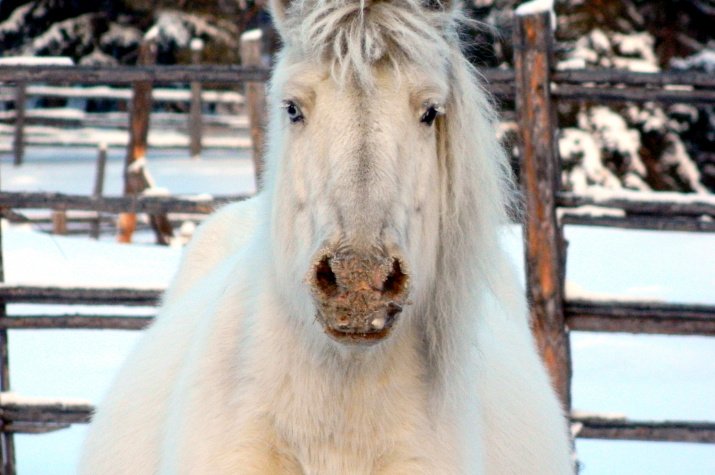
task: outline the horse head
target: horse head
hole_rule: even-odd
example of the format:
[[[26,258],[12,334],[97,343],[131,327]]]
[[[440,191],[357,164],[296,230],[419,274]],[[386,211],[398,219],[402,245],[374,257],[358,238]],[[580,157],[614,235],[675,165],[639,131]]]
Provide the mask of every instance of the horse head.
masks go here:
[[[500,157],[486,99],[472,78],[460,49],[457,30],[461,12],[452,3],[433,0],[274,0],[271,8],[284,45],[277,58],[269,93],[270,117],[266,191],[272,197],[270,230],[277,287],[293,307],[291,314],[315,316],[321,331],[345,345],[369,346],[384,340],[416,312],[449,315],[448,310],[435,311],[435,286],[441,272],[455,277],[475,252],[474,245],[484,245],[490,238],[479,236],[480,229],[494,230],[492,218],[501,214],[504,201],[500,179],[508,174],[498,160],[490,164],[487,158]],[[469,295],[460,282],[451,283],[443,295],[447,306],[460,304],[448,294]],[[471,210],[481,200],[479,211]]]
[[[438,139],[449,91],[448,52],[444,5],[434,2],[401,1],[389,2],[278,0],[271,7],[285,45],[278,58],[271,87],[271,161],[267,187],[273,191],[273,238],[280,256],[285,289],[295,288],[293,295],[308,294],[324,333],[344,344],[366,346],[382,341],[390,334],[406,306],[423,298],[432,286],[437,258],[440,217],[440,190],[442,177]],[[402,18],[436,24],[419,31],[398,21]],[[293,261],[293,273],[285,272],[285,263]]]

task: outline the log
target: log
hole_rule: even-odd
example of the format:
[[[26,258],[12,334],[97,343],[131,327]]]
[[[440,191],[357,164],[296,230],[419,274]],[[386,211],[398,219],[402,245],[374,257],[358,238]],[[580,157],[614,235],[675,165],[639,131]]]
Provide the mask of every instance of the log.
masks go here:
[[[601,332],[615,332],[655,334],[715,336],[715,306],[684,304],[674,304],[658,302],[600,301],[578,300],[566,300],[564,308],[566,322],[570,330]]]
[[[153,186],[149,177],[146,167],[147,141],[152,104],[152,92],[153,84],[149,81],[139,81],[134,84],[129,129],[129,143],[125,163],[124,176],[125,180],[124,193],[130,196],[139,194]],[[165,214],[150,214],[150,221],[155,232],[157,243],[168,245],[173,235],[173,231]],[[136,224],[136,216],[131,214],[124,214],[119,217],[118,224],[118,243],[130,243]],[[152,64],[156,61],[157,45],[155,41],[148,41],[140,46],[138,64]]]
[[[67,218],[66,211],[62,210],[53,210],[51,213],[52,229],[52,233],[56,235],[67,235]]]
[[[189,149],[190,156],[196,158],[200,156],[202,149],[202,108],[201,95],[202,87],[199,81],[194,81],[190,83],[191,97],[189,119],[190,144]],[[202,40],[198,38],[194,38],[190,44],[192,63],[196,65],[200,64],[201,60],[201,56],[204,48],[204,44]]]
[[[560,184],[560,168],[557,155],[555,112],[551,104],[549,86],[550,82],[552,33],[549,12],[527,15],[517,15],[513,39],[515,54],[517,114],[520,133],[521,187],[525,203],[525,253],[528,295],[531,306],[532,330],[540,353],[550,374],[553,385],[564,407],[570,408],[570,391],[571,369],[569,341],[566,331],[563,312],[564,280],[564,248],[562,232],[557,222],[555,196]]]
[[[153,306],[158,305],[163,289],[110,288],[79,288],[40,286],[31,286],[0,284],[0,302],[9,303],[73,304],[102,305]]]
[[[102,197],[96,198],[83,195],[70,195],[59,193],[0,192],[0,208],[31,209],[76,210],[93,211],[111,213],[145,213],[149,214],[168,213],[191,213],[206,214],[225,204],[250,198],[250,195],[219,196],[205,199],[201,196],[197,199],[157,196]]]
[[[680,70],[668,70],[655,73],[647,73],[617,70],[566,70],[553,72],[552,80],[557,84],[580,84],[587,83],[610,84],[621,84],[631,86],[661,86],[684,85],[698,87],[715,88],[715,77],[711,74],[701,72]]]
[[[26,102],[27,98],[26,94],[27,84],[26,82],[19,82],[16,87],[15,104],[15,122],[13,146],[14,157],[13,162],[14,166],[19,166],[23,163],[25,147],[24,132],[26,109]]]
[[[655,216],[649,216],[627,215],[622,217],[602,216],[592,216],[580,214],[572,214],[564,212],[559,215],[561,225],[576,225],[589,226],[608,227],[624,229],[645,230],[670,231],[693,232],[715,232],[715,221],[710,221],[694,218],[674,218]]]
[[[715,422],[669,421],[635,421],[622,418],[611,418],[605,417],[572,415],[571,422],[578,425],[575,436],[579,438],[586,438],[616,440],[662,441],[677,442],[715,443]]]
[[[555,99],[596,102],[642,102],[677,103],[705,104],[715,103],[715,90],[678,90],[643,88],[625,88],[590,86],[571,85],[560,84],[552,87],[552,94]]]
[[[157,84],[189,83],[193,81],[219,83],[266,82],[270,77],[270,69],[265,67],[212,65],[204,65],[196,66],[192,65],[172,66],[163,65],[111,66],[0,66],[0,82],[19,84],[23,82],[28,83],[106,85],[129,84],[141,81],[145,81]]]
[[[3,420],[15,423],[34,424],[59,424],[88,423],[91,419],[94,408],[92,405],[79,404],[64,404],[59,402],[55,404],[9,404],[3,403],[0,407],[0,416]]]
[[[14,475],[16,472],[16,467],[14,438],[12,433],[7,431],[5,427],[7,421],[0,416],[0,473]],[[8,333],[7,329],[0,328],[0,391],[10,391],[10,381],[9,348]],[[0,225],[0,286],[5,282],[4,268],[4,263],[2,227]],[[7,307],[6,302],[0,300],[0,318],[4,318],[7,314]]]
[[[84,315],[76,314],[74,315],[33,315],[9,316],[0,318],[0,328],[13,329],[103,329],[126,330],[142,330],[149,326],[155,317],[151,316],[128,316],[106,315]]]
[[[107,157],[107,147],[106,143],[102,143],[99,147],[98,152],[98,156],[95,173],[95,179],[92,197],[96,199],[101,198],[103,191],[105,173]],[[95,239],[99,239],[101,229],[101,222],[102,218],[100,213],[97,213],[96,218],[91,221],[90,236]]]

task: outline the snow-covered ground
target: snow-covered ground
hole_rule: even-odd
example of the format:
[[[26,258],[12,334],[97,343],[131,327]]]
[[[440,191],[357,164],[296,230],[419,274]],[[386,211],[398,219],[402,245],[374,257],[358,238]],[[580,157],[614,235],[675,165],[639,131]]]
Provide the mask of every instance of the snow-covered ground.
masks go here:
[[[715,338],[651,336],[582,333],[574,332],[571,339],[574,362],[573,407],[583,411],[621,413],[635,419],[715,420]],[[679,302],[715,303],[715,235],[617,230],[573,226],[566,229],[569,244],[568,280],[585,291]],[[180,255],[178,250],[146,245],[120,246],[111,242],[43,235],[27,228],[13,226],[2,235],[7,282],[49,284],[165,286],[173,273]],[[125,355],[141,335],[137,331],[14,331],[10,332],[11,379],[13,390],[23,395],[88,399],[97,404]],[[577,446],[585,475],[638,474],[715,474],[715,445],[578,440]],[[210,154],[195,162],[183,152],[162,152],[149,154],[149,167],[158,184],[174,193],[198,193],[229,194],[253,191],[251,162],[245,152]],[[1,171],[3,190],[59,191],[71,193],[89,193],[92,189],[94,152],[90,150],[55,150],[51,152],[29,148],[26,166],[13,168],[4,156]],[[16,436],[20,475],[71,474],[86,427],[80,425],[50,434]],[[122,151],[110,151],[106,188],[108,196],[119,192]],[[522,259],[518,233],[507,234],[504,241],[518,262]],[[29,306],[12,305],[10,313],[27,312]]]

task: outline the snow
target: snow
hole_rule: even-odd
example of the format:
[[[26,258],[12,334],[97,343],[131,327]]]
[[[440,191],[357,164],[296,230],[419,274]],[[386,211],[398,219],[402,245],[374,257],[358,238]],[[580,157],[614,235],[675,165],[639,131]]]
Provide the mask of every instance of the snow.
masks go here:
[[[525,16],[545,12],[549,12],[550,16],[550,21],[552,30],[555,31],[558,27],[556,14],[554,8],[554,0],[531,0],[519,5],[514,11],[515,15],[520,16]]]
[[[199,52],[203,50],[205,46],[205,45],[204,41],[199,38],[193,38],[190,43],[190,48],[192,51]]]
[[[715,420],[715,339],[699,337],[642,336],[572,332],[571,339],[574,369],[573,399],[575,410],[626,415],[631,419]],[[566,237],[569,242],[567,278],[569,298],[581,296],[690,303],[715,304],[715,235],[566,226]],[[8,284],[164,287],[175,271],[180,254],[178,250],[155,246],[114,244],[108,236],[105,241],[45,235],[24,226],[12,226],[2,234]],[[13,390],[23,397],[78,399],[96,404],[141,333],[124,331],[10,330],[10,359]],[[715,462],[715,449],[712,445],[586,440],[576,441],[584,475],[654,475],[711,473]],[[187,158],[185,153],[150,150],[146,161],[158,183],[176,193],[228,194],[254,191],[250,156],[211,152],[197,162]],[[59,191],[90,194],[96,153],[91,150],[47,150],[28,147],[27,164],[17,168],[2,163],[3,190]],[[15,436],[20,475],[71,475],[86,427],[78,425],[51,434]],[[150,308],[96,308],[80,306],[50,306],[10,305],[10,314],[46,312],[87,312],[151,314]],[[660,200],[664,197],[684,202],[711,201],[711,197],[596,189],[592,195],[605,199],[616,196]],[[106,193],[120,194],[123,150],[109,148]],[[504,231],[503,241],[521,268],[521,236],[513,229]]]
[[[18,65],[29,66],[71,66],[74,64],[71,58],[62,56],[53,57],[47,56],[42,57],[32,56],[10,56],[0,58],[0,66],[14,66]]]
[[[176,10],[162,10],[158,12],[156,22],[143,36],[146,41],[157,41],[163,44],[170,44],[179,48],[188,47],[192,39],[199,37],[204,37],[213,39],[230,46],[235,47],[235,32],[226,30],[227,25],[223,24],[219,26],[212,24],[209,19],[198,15],[183,12]]]
[[[558,141],[560,157],[566,168],[562,181],[575,193],[585,193],[589,187],[595,184],[607,188],[620,188],[621,184],[617,177],[604,165],[600,146],[592,132],[575,128],[566,128],[561,130],[561,135]]]
[[[0,405],[5,406],[17,405],[30,406],[59,406],[63,407],[76,406],[91,406],[91,402],[84,399],[62,399],[47,397],[37,397],[20,395],[14,392],[2,392],[0,395]]]
[[[261,39],[263,35],[263,31],[260,29],[253,29],[245,32],[241,35],[241,39],[244,41],[257,41]]]
[[[82,46],[89,47],[93,44],[92,22],[95,15],[90,13],[82,15],[62,21],[54,23],[43,33],[33,38],[31,42],[23,46],[20,50],[23,55],[39,55],[57,54],[65,50],[67,38],[71,38]]]
[[[144,37],[145,41],[169,41],[174,43],[180,47],[187,47],[191,38],[191,34],[181,20],[181,16],[179,12],[173,11],[160,11],[157,20],[152,28],[147,31]]]
[[[583,194],[593,199],[595,204],[601,204],[609,201],[616,200],[632,201],[657,203],[662,202],[685,205],[695,205],[699,204],[715,208],[715,195],[709,194],[680,193],[674,192],[646,192],[627,190],[623,189],[617,190],[602,188],[604,187],[592,186]]]
[[[675,58],[671,59],[671,67],[678,69],[692,69],[701,70],[708,73],[715,73],[715,50],[711,49],[703,49],[703,50],[687,58]]]
[[[4,22],[0,23],[0,38],[6,35],[15,33],[21,30],[22,26],[25,22],[28,14],[35,6],[33,3],[29,2],[28,3],[17,8],[16,8]]]
[[[125,130],[114,130],[95,127],[84,127],[73,129],[58,127],[35,125],[29,125],[24,128],[25,134],[25,143],[31,145],[97,146],[104,141],[111,146],[127,146],[129,139],[129,133]],[[151,148],[179,148],[184,149],[188,147],[190,139],[188,131],[182,130],[150,130],[148,136],[148,143]],[[251,141],[246,131],[233,131],[229,134],[219,135],[213,134],[202,137],[202,143],[205,148],[248,149],[251,145]],[[15,129],[13,125],[0,124],[0,143],[5,142],[9,151]]]

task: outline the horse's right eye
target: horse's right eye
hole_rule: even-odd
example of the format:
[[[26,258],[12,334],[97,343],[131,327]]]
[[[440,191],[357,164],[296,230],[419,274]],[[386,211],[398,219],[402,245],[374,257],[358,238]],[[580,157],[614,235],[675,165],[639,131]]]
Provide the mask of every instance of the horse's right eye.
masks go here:
[[[304,117],[300,109],[294,102],[290,101],[286,101],[283,106],[287,113],[290,121],[293,123],[295,123],[303,120]]]

